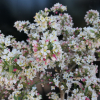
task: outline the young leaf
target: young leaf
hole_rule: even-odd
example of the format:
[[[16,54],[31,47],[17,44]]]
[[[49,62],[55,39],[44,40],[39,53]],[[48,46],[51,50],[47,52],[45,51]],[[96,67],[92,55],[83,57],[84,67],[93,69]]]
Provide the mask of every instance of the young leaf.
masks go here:
[[[86,87],[85,91],[85,95],[86,95],[88,91],[88,87]]]
[[[18,100],[20,100],[20,97],[18,97]]]
[[[17,98],[14,94],[14,100],[17,100]]]
[[[9,67],[9,71],[11,74],[13,70],[13,66],[11,64]]]

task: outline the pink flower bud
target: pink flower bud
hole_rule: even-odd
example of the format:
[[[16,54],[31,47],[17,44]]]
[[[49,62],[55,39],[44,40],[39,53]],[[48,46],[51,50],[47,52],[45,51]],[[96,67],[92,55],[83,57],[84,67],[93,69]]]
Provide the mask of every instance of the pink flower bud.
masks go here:
[[[17,62],[17,59],[15,57],[14,62]]]
[[[50,25],[51,24],[50,20],[48,24]]]
[[[48,8],[45,8],[45,12],[49,11],[48,10]]]
[[[100,92],[97,93],[100,95]]]
[[[21,77],[18,78],[21,79]]]
[[[46,42],[49,42],[49,40],[46,40]]]
[[[50,99],[51,99],[51,97],[47,97]]]
[[[90,100],[87,96],[85,99],[86,100]]]
[[[78,48],[80,46],[75,46]]]
[[[15,72],[18,70],[16,68],[12,70]]]
[[[36,58],[36,61],[40,61],[39,58]]]
[[[88,45],[91,46],[91,44]]]
[[[39,93],[36,94],[39,95]]]
[[[47,59],[43,58],[43,62],[44,61]]]
[[[55,53],[54,55],[53,53],[53,57],[56,57]]]
[[[85,80],[87,79],[82,79],[83,82],[87,81]]]
[[[59,12],[56,11],[55,13],[57,14]]]
[[[0,60],[0,64],[2,62],[1,58]]]
[[[74,37],[71,38],[74,39]]]
[[[7,95],[4,96],[7,97]]]
[[[95,88],[95,85],[93,85],[93,88]]]
[[[61,16],[63,15],[61,14],[60,14]]]
[[[34,49],[34,52],[37,52],[37,49]]]
[[[53,54],[52,59],[54,57],[55,60],[57,60],[57,58],[55,54]]]
[[[85,41],[88,42],[88,40]]]
[[[47,65],[47,62],[45,60],[45,65]]]

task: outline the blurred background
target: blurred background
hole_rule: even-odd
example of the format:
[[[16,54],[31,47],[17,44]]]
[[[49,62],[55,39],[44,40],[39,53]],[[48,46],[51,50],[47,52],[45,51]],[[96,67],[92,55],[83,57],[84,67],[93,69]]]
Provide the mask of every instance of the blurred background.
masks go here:
[[[74,27],[85,27],[86,25],[85,20],[84,22],[84,17],[86,13],[86,11],[90,10],[91,9],[98,10],[100,13],[100,0],[0,0],[0,30],[6,35],[12,35],[18,40],[16,41],[26,40],[27,38],[26,33],[25,35],[22,31],[21,33],[17,31],[18,30],[13,27],[14,26],[14,22],[18,20],[28,20],[32,23],[34,19],[32,18],[36,15],[34,14],[40,10],[44,10],[45,7],[49,8],[53,6],[54,4],[60,2],[58,3],[62,3],[62,4],[67,6],[68,11],[67,12],[72,16],[74,24]],[[43,100],[48,100],[46,99],[48,98],[43,95],[49,91],[47,88],[49,86],[46,86],[46,88],[41,88],[41,89],[43,96]],[[100,66],[99,62],[95,62],[95,64],[98,64]],[[98,72],[97,76],[100,77],[100,75]],[[98,100],[100,100],[99,98]]]

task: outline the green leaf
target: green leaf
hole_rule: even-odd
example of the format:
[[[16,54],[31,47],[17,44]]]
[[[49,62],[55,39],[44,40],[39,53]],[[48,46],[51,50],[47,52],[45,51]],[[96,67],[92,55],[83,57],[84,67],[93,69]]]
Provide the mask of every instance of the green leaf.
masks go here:
[[[100,54],[98,56],[100,59]]]
[[[65,31],[66,35],[69,34],[67,30]]]
[[[20,100],[20,97],[18,97],[18,100]]]
[[[74,83],[74,87],[76,90],[77,86],[77,85],[78,84]]]
[[[11,64],[9,67],[9,71],[11,74],[13,70],[13,66]]]
[[[88,91],[88,87],[86,87],[85,91],[85,95],[86,95]]]
[[[14,100],[17,100],[17,98],[14,94]]]
[[[15,56],[11,59],[11,63],[15,58],[18,58],[21,54]]]
[[[82,87],[80,90],[83,92]]]
[[[54,49],[53,48],[53,47],[52,43],[49,43],[48,48],[50,50]]]
[[[9,66],[7,62],[7,61],[4,60],[4,64],[8,66]]]
[[[42,14],[40,9],[39,13]]]
[[[95,31],[91,30],[89,30],[93,33],[95,33]]]

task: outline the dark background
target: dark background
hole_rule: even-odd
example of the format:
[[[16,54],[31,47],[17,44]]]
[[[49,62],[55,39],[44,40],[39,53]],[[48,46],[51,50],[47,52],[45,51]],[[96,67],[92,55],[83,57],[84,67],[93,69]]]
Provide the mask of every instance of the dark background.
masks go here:
[[[32,18],[36,15],[34,14],[40,10],[44,10],[45,7],[49,8],[53,6],[54,4],[60,2],[58,3],[62,3],[62,4],[67,6],[67,10],[68,10],[67,12],[72,16],[74,24],[74,27],[85,27],[86,25],[85,20],[84,22],[84,17],[86,13],[86,11],[90,10],[91,9],[98,10],[100,13],[100,0],[0,0],[0,30],[1,30],[3,34],[8,35],[13,35],[16,39],[20,41],[22,40],[26,40],[27,38],[26,33],[25,35],[22,31],[21,33],[17,31],[18,30],[13,27],[14,26],[14,22],[18,20],[30,20],[28,21],[33,22],[34,19]],[[46,93],[44,89],[42,87],[43,94],[45,94]],[[43,100],[47,100],[47,98],[43,96]],[[99,62],[96,62],[96,64],[98,64],[100,66]],[[99,77],[100,75],[98,72],[97,76]],[[99,98],[98,100],[100,100]]]
[[[7,35],[10,34],[14,36],[18,40],[24,40],[28,37],[23,33],[22,34],[16,30],[13,26],[15,21],[20,20],[30,20],[28,21],[33,22],[34,19],[32,18],[36,15],[34,14],[40,10],[44,10],[45,7],[49,8],[53,6],[54,4],[58,2],[64,4],[62,5],[66,5],[68,10],[67,12],[72,16],[74,24],[74,27],[82,27],[86,26],[86,24],[84,20],[84,16],[89,9],[94,9],[99,11],[100,13],[100,2],[99,2],[100,0],[0,0],[0,31],[1,29],[3,33]]]

